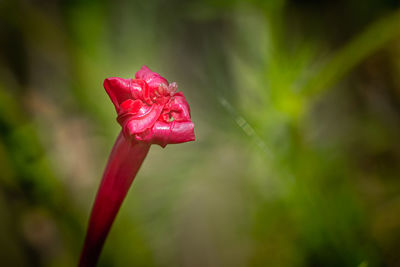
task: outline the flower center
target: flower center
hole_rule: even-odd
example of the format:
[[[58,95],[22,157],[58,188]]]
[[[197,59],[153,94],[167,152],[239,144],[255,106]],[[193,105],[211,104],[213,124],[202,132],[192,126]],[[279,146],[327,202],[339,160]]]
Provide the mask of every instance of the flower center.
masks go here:
[[[176,82],[173,82],[168,85],[168,86],[163,83],[160,84],[158,88],[159,89],[155,91],[156,96],[158,93],[159,95],[172,96],[175,94],[178,88],[178,86]]]

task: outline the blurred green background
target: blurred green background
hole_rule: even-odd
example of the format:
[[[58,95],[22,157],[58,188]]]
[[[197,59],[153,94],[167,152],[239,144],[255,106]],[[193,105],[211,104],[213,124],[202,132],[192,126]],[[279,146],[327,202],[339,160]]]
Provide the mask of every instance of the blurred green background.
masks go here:
[[[102,86],[103,79],[112,76],[130,78],[144,64],[178,84],[188,98],[196,128],[196,142],[162,148],[153,146],[124,203],[106,243],[99,266],[239,266],[400,266],[400,4],[397,0],[331,1],[303,0],[202,1],[158,0],[132,1],[2,0],[0,4],[0,266],[75,266],[78,260],[90,209],[109,153],[120,128],[115,119],[115,111]]]

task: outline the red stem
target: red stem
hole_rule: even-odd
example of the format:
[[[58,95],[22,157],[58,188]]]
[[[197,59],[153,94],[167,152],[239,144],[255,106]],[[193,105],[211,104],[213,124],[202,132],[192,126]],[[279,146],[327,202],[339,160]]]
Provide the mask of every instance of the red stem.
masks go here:
[[[80,260],[79,267],[95,267],[106,238],[122,203],[138,171],[150,148],[150,144],[138,143],[134,144],[128,140],[120,133],[115,143],[109,158],[92,210],[90,218],[87,232]]]

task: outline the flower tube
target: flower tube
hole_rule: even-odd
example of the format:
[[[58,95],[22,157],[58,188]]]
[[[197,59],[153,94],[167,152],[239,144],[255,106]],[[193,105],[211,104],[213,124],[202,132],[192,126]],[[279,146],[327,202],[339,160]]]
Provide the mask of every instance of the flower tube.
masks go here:
[[[135,75],[135,79],[107,78],[104,82],[104,87],[116,109],[118,115],[117,120],[123,129],[117,139],[111,152],[92,210],[79,264],[80,267],[87,267],[96,266],[99,257],[104,243],[121,205],[134,179],[152,144],[156,144],[164,147],[168,144],[182,143],[195,140],[193,123],[191,121],[189,106],[182,92],[178,92],[176,83],[170,83],[160,75],[143,66]]]

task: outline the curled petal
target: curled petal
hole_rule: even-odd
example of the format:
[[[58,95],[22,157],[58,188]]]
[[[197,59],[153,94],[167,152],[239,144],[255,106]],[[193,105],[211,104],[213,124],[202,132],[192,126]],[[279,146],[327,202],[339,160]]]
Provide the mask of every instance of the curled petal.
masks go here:
[[[162,111],[163,107],[162,105],[153,104],[152,106],[143,106],[139,111],[136,116],[132,116],[132,114],[124,114],[117,119],[123,128],[123,131],[126,137],[131,137],[135,134],[143,132],[153,127],[154,123],[156,122],[160,115]]]
[[[195,139],[194,129],[194,125],[191,121],[187,122],[177,122],[173,121],[170,125],[170,130],[171,128],[170,134],[166,140],[165,138],[165,143],[168,144],[176,144],[185,142],[194,141]],[[153,128],[156,133],[158,128],[157,122]]]
[[[143,66],[135,75],[135,78],[138,79],[144,80],[152,90],[158,90],[158,89],[162,84],[168,87],[168,85],[169,85],[167,80],[157,73],[150,70],[147,66]]]
[[[172,97],[170,101],[167,105],[170,113],[172,117],[175,121],[190,121],[191,119],[190,112],[190,108],[183,94],[184,93],[178,92]]]
[[[145,104],[140,100],[136,99],[137,100],[129,99],[121,103],[119,113],[118,113],[119,115],[126,114],[135,115],[139,113],[143,108]]]
[[[143,133],[136,136],[136,139],[146,143],[157,144],[164,147],[168,144],[174,144],[187,142],[195,140],[194,129],[194,125],[191,121],[185,122],[176,122],[174,121],[170,123],[163,122],[157,121],[151,129]]]
[[[163,109],[162,113],[159,118],[158,121],[166,122],[170,122],[171,120],[171,119],[170,115],[169,110],[164,108],[164,111]]]
[[[152,97],[154,97],[154,90],[150,90],[149,86],[148,85],[144,80],[136,79],[131,81],[131,97],[134,99],[140,99],[142,100],[149,105],[152,104]],[[153,91],[153,93],[149,92],[152,91]]]
[[[105,79],[103,84],[106,91],[114,105],[117,111],[118,112],[119,112],[120,104],[126,100],[131,98],[131,92],[130,88],[131,80],[129,79],[125,79],[116,77],[113,77]]]
[[[149,87],[146,81],[138,79],[133,80],[131,79],[126,79],[114,77],[104,80],[104,86],[114,105],[118,113],[121,104],[128,99],[139,99],[150,105],[152,104],[155,97],[155,90]]]

